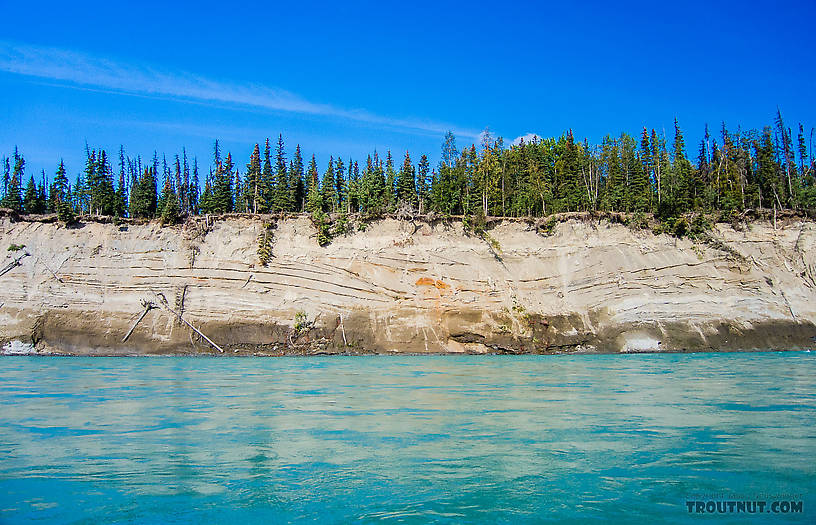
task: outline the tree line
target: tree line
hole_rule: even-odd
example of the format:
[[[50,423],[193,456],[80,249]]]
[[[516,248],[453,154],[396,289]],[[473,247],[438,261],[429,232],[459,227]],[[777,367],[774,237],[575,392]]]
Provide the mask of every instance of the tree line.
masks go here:
[[[25,159],[16,148],[11,156],[2,158],[2,206],[23,213],[57,213],[64,221],[85,214],[161,219],[169,223],[189,215],[228,213],[310,212],[320,225],[325,215],[359,213],[372,216],[403,210],[424,214],[538,217],[560,212],[597,210],[653,213],[660,217],[676,217],[689,212],[737,211],[752,208],[816,208],[816,160],[812,155],[813,129],[807,132],[800,123],[793,133],[778,110],[772,125],[759,130],[729,130],[723,123],[716,138],[706,126],[695,156],[689,155],[681,128],[675,119],[672,138],[643,127],[639,137],[629,135],[607,136],[598,145],[576,140],[571,130],[558,137],[522,141],[509,146],[485,130],[479,143],[459,149],[453,132],[445,134],[439,163],[433,170],[426,154],[416,160],[406,151],[400,165],[388,150],[384,157],[375,151],[362,162],[338,154],[320,171],[314,155],[305,163],[300,144],[288,157],[282,134],[272,146],[269,139],[255,145],[245,166],[240,167],[229,151],[224,155],[216,139],[208,172],[201,178],[197,158],[189,159],[185,149],[169,158],[155,153],[149,161],[127,155],[121,146],[115,169],[106,150],[86,148],[86,166],[71,182],[60,160],[50,183],[44,171],[38,180],[31,174],[24,189]]]

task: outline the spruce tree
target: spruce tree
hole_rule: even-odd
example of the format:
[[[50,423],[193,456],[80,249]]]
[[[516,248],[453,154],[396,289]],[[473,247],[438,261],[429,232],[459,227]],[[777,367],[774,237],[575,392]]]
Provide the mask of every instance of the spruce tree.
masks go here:
[[[263,165],[259,182],[259,199],[258,212],[262,213],[275,210],[275,206],[274,198],[275,194],[275,177],[272,169],[271,158],[271,153],[269,139],[266,138],[263,156]]]
[[[200,200],[200,186],[198,169],[197,158],[194,156],[193,163],[193,169],[187,194],[188,210],[188,214],[197,215],[200,211],[199,198]]]
[[[315,157],[313,154],[308,169],[308,186],[305,209],[308,212],[313,214],[322,211],[324,204],[321,192],[319,186],[319,175]]]
[[[427,207],[427,202],[429,198],[430,181],[428,177],[430,169],[429,161],[426,155],[424,153],[420,158],[417,169],[417,190],[419,213],[421,214],[425,212]]]
[[[336,210],[337,202],[334,169],[334,160],[332,155],[329,161],[327,169],[323,176],[321,191],[322,202],[324,211],[333,212]]]
[[[11,209],[17,212],[22,212],[22,207],[21,182],[24,175],[25,164],[25,160],[22,154],[21,155],[15,145],[13,157],[14,163],[14,168],[8,183],[5,194],[0,206]]]
[[[385,211],[393,211],[396,205],[395,191],[396,173],[394,166],[393,159],[390,149],[387,150],[385,171],[385,185],[383,198]]]
[[[276,149],[276,162],[275,185],[274,204],[276,211],[285,211],[290,207],[291,193],[290,183],[287,171],[287,166],[283,139],[281,134],[279,134]]]
[[[335,166],[335,185],[336,211],[342,212],[345,211],[346,206],[345,205],[347,197],[347,191],[345,177],[345,166],[343,161],[338,155]]]
[[[54,181],[51,187],[50,197],[51,199],[51,208],[58,214],[58,219],[66,223],[70,223],[74,221],[73,207],[70,202],[69,183],[66,173],[64,163],[61,159],[57,168]]]
[[[3,171],[2,186],[3,184],[2,193],[3,199],[7,193],[10,180],[10,163],[8,157],[3,156],[2,161]],[[0,205],[2,205],[2,200],[0,200]]]
[[[299,212],[304,210],[305,202],[306,190],[304,165],[300,146],[299,143],[296,147],[293,160],[290,165],[289,172],[289,189],[290,193],[287,211]]]
[[[260,205],[260,201],[262,197],[262,189],[261,185],[262,181],[261,161],[259,145],[256,143],[246,168],[245,185],[244,191],[245,195],[244,198],[249,204],[249,211],[253,213],[259,213],[259,209],[264,209]],[[236,188],[236,193],[239,191]]]
[[[35,181],[33,175],[31,175],[24,194],[22,205],[22,211],[27,214],[31,214],[38,213],[37,208],[38,189]]]
[[[417,194],[416,189],[415,170],[410,157],[410,153],[406,151],[403,164],[396,178],[396,201],[400,204],[404,203],[413,209],[416,205],[416,198]]]
[[[227,213],[232,212],[234,208],[233,191],[233,183],[235,175],[234,170],[234,164],[232,160],[231,153],[228,153],[224,161],[217,164],[213,180],[212,189],[213,206],[212,213]]]
[[[160,200],[163,204],[161,211],[161,222],[163,225],[174,224],[178,221],[179,214],[178,197],[175,187],[175,180],[170,177],[166,177]]]

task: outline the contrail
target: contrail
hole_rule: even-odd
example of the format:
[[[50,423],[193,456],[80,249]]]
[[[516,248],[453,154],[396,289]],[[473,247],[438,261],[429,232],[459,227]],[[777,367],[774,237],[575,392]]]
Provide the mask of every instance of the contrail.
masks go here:
[[[296,94],[269,86],[223,82],[186,72],[170,72],[146,66],[124,63],[63,49],[4,42],[0,42],[0,71],[57,81],[75,87],[94,87],[122,94],[154,96],[182,101],[228,104],[249,109],[254,108],[346,119],[378,126],[412,132],[440,134],[452,129],[458,136],[477,137],[480,132],[422,119],[395,118],[374,114],[362,109],[349,109],[309,101]]]

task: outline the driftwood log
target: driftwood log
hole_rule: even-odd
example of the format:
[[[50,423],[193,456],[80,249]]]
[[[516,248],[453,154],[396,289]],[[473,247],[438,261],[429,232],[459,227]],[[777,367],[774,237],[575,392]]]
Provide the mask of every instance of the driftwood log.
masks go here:
[[[201,337],[217,350],[224,354],[224,350],[189,322],[183,318],[181,314],[170,307],[164,295],[160,292],[156,293],[159,306],[171,314],[180,322],[184,324]]]
[[[14,268],[21,265],[21,260],[26,257],[31,255],[27,251],[6,265],[4,268],[0,269],[0,276],[4,275],[10,271]]]
[[[150,310],[156,307],[154,303],[149,301],[143,300],[142,303],[144,310],[136,321],[131,327],[127,333],[122,340],[122,343],[126,342],[137,326],[143,319]]]

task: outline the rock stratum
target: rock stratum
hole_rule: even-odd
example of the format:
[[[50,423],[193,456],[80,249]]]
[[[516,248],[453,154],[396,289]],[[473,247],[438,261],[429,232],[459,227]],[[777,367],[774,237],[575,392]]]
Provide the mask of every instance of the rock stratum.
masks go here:
[[[34,353],[101,355],[220,353],[188,325],[195,327],[227,354],[404,353],[550,353],[802,349],[816,346],[816,222],[792,219],[777,225],[760,221],[740,228],[718,223],[705,243],[634,230],[618,223],[585,217],[560,221],[549,235],[540,235],[530,223],[509,220],[494,222],[488,234],[496,243],[464,234],[461,222],[384,219],[368,224],[365,230],[334,239],[328,246],[318,247],[315,229],[307,217],[274,218],[235,216],[215,219],[197,218],[179,226],[163,227],[157,223],[119,225],[91,222],[68,228],[54,222],[0,220],[0,248],[24,244],[24,249],[6,252],[4,265],[29,252],[0,277],[0,342],[8,351],[33,344]],[[269,230],[271,255],[266,266],[259,264],[259,238]]]

